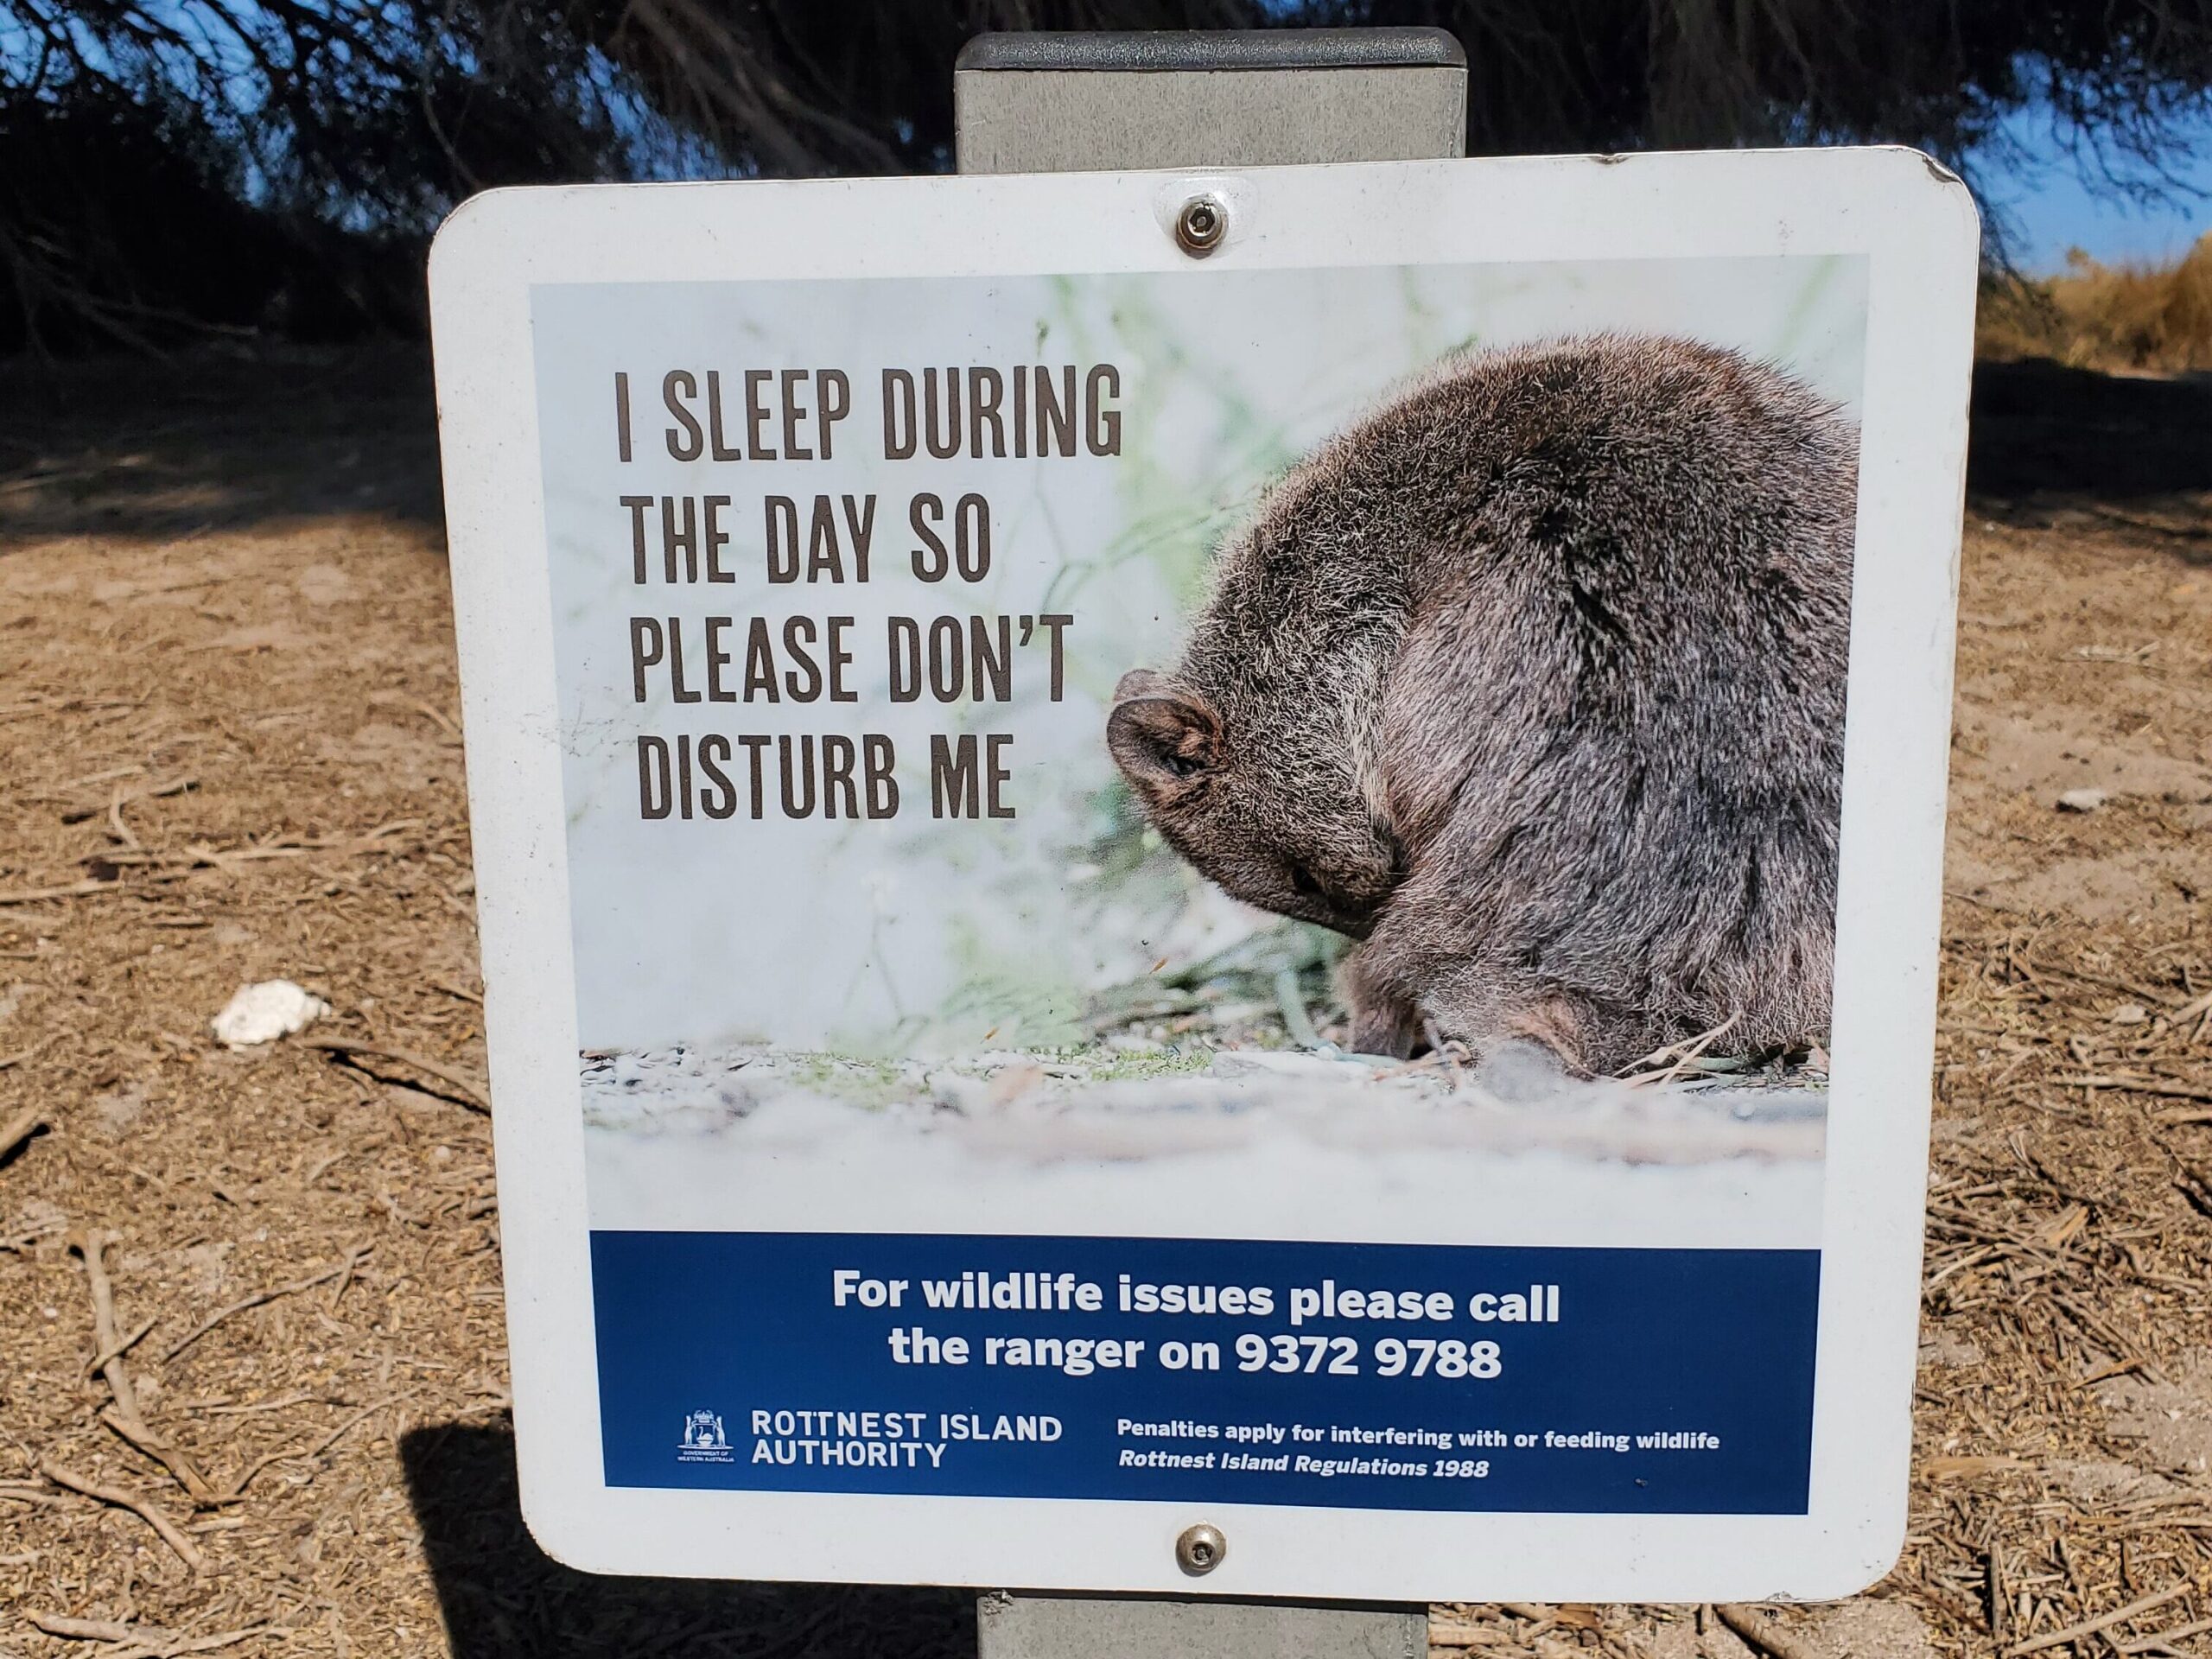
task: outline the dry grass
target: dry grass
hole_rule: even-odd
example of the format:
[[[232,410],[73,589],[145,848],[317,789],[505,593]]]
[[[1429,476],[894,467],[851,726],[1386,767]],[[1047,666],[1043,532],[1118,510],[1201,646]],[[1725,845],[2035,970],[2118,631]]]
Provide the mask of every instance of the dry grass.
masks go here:
[[[961,1593],[594,1580],[550,1562],[527,1538],[515,1502],[489,1134],[468,1097],[484,1067],[449,623],[420,378],[331,358],[251,371],[83,376],[73,414],[6,424],[20,389],[0,385],[0,1650],[34,1659],[204,1650],[266,1657],[954,1655],[973,1650]],[[2041,1649],[2062,1658],[2211,1649],[2212,1500],[2212,442],[2174,442],[2145,486],[1977,503],[1968,528],[1936,1127],[1911,1536],[1901,1568],[1871,1596],[1818,1611],[1452,1605],[1433,1618],[1439,1651],[1741,1659],[1751,1640],[1836,1659],[1983,1658],[2133,1611]],[[360,1045],[348,1055],[288,1043],[248,1056],[218,1049],[206,1023],[238,982],[296,976],[336,1007],[319,1033]],[[2012,469],[2049,489],[2059,457],[2138,466],[2139,437],[2094,448],[2066,424],[2084,375],[2052,372],[1982,432],[2030,448]],[[2207,430],[2199,387],[2100,381],[2100,431]],[[2100,812],[2057,814],[2056,794],[2080,783],[2112,791]]]
[[[1993,280],[1983,295],[1978,326],[1977,353],[1987,360],[2048,358],[2075,367],[2107,371],[2181,372],[2212,369],[2212,233],[2171,264],[2101,264],[2075,249],[2064,274],[2045,279]]]

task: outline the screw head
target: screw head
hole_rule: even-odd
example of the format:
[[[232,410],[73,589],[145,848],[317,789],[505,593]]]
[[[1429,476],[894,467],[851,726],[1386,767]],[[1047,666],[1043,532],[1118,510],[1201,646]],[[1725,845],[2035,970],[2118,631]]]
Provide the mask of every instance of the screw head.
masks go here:
[[[1226,1555],[1227,1547],[1225,1537],[1218,1529],[1209,1523],[1198,1523],[1185,1529],[1175,1541],[1175,1554],[1178,1566],[1190,1576],[1202,1576],[1211,1572]]]
[[[1177,217],[1174,235],[1182,250],[1194,257],[1203,257],[1218,245],[1225,234],[1228,219],[1227,207],[1217,197],[1205,195],[1192,198],[1183,205]]]

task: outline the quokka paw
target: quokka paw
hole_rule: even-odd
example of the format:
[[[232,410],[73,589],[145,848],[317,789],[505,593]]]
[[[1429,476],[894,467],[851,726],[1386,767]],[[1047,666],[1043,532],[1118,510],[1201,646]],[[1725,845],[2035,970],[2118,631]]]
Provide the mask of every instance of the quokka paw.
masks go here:
[[[1414,1002],[1373,983],[1362,971],[1357,956],[1346,958],[1341,975],[1342,988],[1351,1015],[1351,1046],[1354,1052],[1403,1059],[1410,1058],[1422,1033],[1422,1013]]]

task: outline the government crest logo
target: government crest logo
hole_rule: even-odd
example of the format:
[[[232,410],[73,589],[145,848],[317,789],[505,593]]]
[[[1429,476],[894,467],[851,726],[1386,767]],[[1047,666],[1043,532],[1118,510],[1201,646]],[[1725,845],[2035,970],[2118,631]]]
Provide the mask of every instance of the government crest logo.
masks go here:
[[[721,1414],[702,1409],[687,1414],[677,1452],[678,1461],[728,1463],[733,1460]]]

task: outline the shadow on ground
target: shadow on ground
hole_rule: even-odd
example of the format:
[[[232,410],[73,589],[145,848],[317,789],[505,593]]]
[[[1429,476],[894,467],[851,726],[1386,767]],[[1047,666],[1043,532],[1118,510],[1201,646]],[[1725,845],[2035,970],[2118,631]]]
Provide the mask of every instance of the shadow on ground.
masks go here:
[[[417,341],[391,341],[340,348],[272,347],[252,353],[200,352],[172,359],[109,358],[58,365],[22,359],[0,362],[0,548],[10,542],[87,536],[168,540],[353,514],[442,524],[433,393],[427,347]]]
[[[455,1659],[700,1659],[898,1655],[900,1659],[970,1659],[975,1651],[973,1592],[595,1577],[565,1567],[544,1554],[530,1537],[519,1510],[511,1430],[447,1424],[407,1433],[401,1447],[411,1500]]]
[[[2160,377],[2113,375],[2043,360],[1978,364],[1973,393],[1968,486],[1977,495],[2018,500],[2082,495],[2134,505],[2212,489],[2212,376]]]
[[[309,518],[363,513],[438,526],[442,519],[429,348],[419,341],[394,340],[341,347],[266,346],[188,353],[167,361],[118,357],[54,366],[19,360],[0,364],[0,541],[92,534],[166,540]],[[1974,391],[1969,483],[1982,505],[2033,517],[2090,499],[2109,510],[2147,509],[2155,522],[2159,499],[2212,490],[2212,378],[2111,375],[2041,360],[1978,365]],[[2202,531],[2172,530],[2183,543],[2205,543]]]

